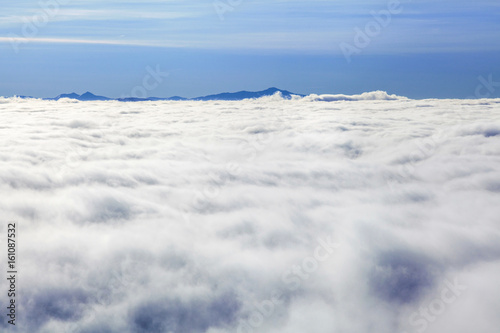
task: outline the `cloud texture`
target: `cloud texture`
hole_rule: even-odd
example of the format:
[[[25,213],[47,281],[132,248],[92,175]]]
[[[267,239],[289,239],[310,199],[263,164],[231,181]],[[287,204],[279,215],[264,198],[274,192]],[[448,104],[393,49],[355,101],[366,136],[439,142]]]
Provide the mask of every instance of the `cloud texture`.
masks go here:
[[[241,332],[297,333],[350,332],[497,332],[500,326],[498,277],[500,273],[500,100],[409,100],[379,92],[374,95],[349,96],[315,96],[286,101],[276,97],[238,102],[145,102],[137,103],[22,100],[0,98],[1,126],[0,172],[1,218],[17,221],[20,271],[18,332],[197,332],[218,333]],[[7,290],[7,280],[1,279],[0,289]],[[0,321],[1,331],[7,330],[6,320]]]

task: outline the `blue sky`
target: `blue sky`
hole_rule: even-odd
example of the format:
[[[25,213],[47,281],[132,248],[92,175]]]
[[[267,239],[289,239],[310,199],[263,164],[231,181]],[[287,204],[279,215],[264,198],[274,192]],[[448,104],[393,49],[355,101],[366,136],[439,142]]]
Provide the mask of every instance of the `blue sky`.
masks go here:
[[[0,95],[20,94],[45,97],[73,91],[80,93],[90,90],[95,93],[115,97],[129,95],[134,88],[141,85],[150,68],[158,68],[170,74],[160,84],[147,91],[148,95],[162,97],[176,95],[191,97],[224,91],[259,90],[274,86],[301,93],[357,93],[378,89],[415,98],[436,97],[473,97],[482,79],[491,76],[493,82],[500,82],[500,4],[497,0],[481,1],[446,0],[422,1],[365,1],[323,0],[297,1],[220,0],[187,1],[53,0],[31,1],[21,0],[3,5],[0,23]],[[500,97],[500,86],[480,91],[491,97]],[[347,44],[358,50],[347,57],[343,52]],[[359,32],[367,34],[369,40],[359,38]],[[376,21],[379,16],[386,21]]]

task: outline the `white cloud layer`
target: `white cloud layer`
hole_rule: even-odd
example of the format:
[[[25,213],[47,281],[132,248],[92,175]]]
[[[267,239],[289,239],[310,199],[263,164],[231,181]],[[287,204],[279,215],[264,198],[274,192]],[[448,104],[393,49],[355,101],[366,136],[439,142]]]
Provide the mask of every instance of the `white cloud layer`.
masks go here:
[[[376,91],[372,92],[368,92],[357,95],[350,95],[338,94],[334,95],[330,94],[326,94],[320,95],[312,94],[304,98],[304,101],[323,101],[327,102],[338,101],[357,101],[380,100],[403,100],[407,98],[401,96],[393,95],[395,94],[390,95],[384,91]]]
[[[500,267],[500,100],[411,100],[379,92],[357,96],[314,96],[288,101],[276,97],[238,102],[146,102],[140,103],[21,100],[0,98],[1,125],[0,186],[2,218],[16,220],[19,227],[19,303],[17,332],[197,332],[220,333],[238,332],[301,333],[469,332],[496,333],[500,324],[500,291],[497,286]],[[7,290],[6,279],[0,279],[0,290]],[[8,329],[5,318],[0,323],[1,331]]]

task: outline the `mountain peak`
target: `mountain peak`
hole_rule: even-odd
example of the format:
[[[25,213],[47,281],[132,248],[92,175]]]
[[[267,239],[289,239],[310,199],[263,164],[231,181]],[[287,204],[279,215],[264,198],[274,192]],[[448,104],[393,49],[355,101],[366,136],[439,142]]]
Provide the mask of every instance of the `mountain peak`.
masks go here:
[[[94,94],[88,91],[87,92],[80,96],[79,97],[78,99],[82,101],[100,101],[111,100],[111,99],[107,97],[94,95]]]
[[[251,99],[274,95],[276,92],[280,92],[283,98],[290,99],[292,95],[298,95],[300,94],[295,94],[288,91],[279,89],[274,87],[272,87],[262,91],[253,92],[247,91],[241,91],[233,93],[223,93],[214,95],[210,95],[196,98],[193,100],[234,100]]]

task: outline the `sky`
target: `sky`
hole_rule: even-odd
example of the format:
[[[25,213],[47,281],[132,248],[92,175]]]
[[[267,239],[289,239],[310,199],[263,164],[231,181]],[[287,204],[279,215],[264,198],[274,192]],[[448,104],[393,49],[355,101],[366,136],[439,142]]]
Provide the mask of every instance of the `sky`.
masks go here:
[[[227,91],[262,90],[273,86],[303,94],[355,94],[377,90],[414,98],[445,98],[500,97],[500,3],[495,0],[386,1],[330,0],[289,1],[227,0],[182,1],[58,0],[33,1],[22,0],[3,4],[0,19],[0,96],[25,95],[37,97],[53,97],[61,93],[90,91],[111,97],[134,96],[165,97],[177,95],[191,97]]]

